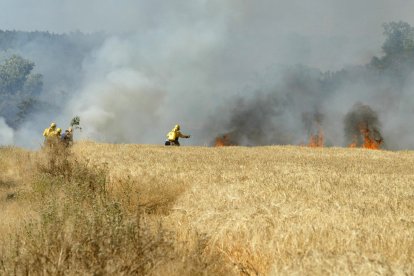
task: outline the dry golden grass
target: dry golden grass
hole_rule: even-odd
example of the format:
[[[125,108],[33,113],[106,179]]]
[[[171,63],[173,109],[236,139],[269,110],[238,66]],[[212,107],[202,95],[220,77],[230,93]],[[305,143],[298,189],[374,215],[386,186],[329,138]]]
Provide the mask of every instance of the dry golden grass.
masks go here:
[[[33,171],[33,165],[31,157],[32,153],[27,152],[19,149],[8,147],[0,147],[0,228],[0,233],[4,236],[18,226],[23,218],[28,217],[32,215],[29,206],[23,206],[16,201],[19,192],[27,186],[22,184],[25,182],[31,177],[30,172]]]
[[[39,153],[28,153],[15,149],[0,149],[0,204],[2,209],[14,211],[1,213],[0,235],[16,231],[27,244],[32,244],[37,250],[0,241],[0,253],[7,257],[0,258],[0,271],[25,271],[22,267],[35,263],[51,274],[102,273],[172,275],[186,275],[205,274],[213,275],[346,274],[362,275],[379,274],[414,274],[414,151],[398,152],[335,148],[322,149],[290,146],[209,148],[203,147],[170,147],[139,145],[114,145],[83,142],[74,145],[67,165],[51,167],[48,158]],[[44,224],[45,216],[55,224],[59,221],[63,227],[48,226],[37,231],[29,231],[32,236],[42,237],[43,242],[27,239],[20,223],[14,223],[14,217],[27,215],[28,205],[33,214],[31,222],[38,220]],[[31,256],[46,249],[53,264],[48,267],[48,261],[36,261]],[[82,246],[91,247],[94,239],[98,252],[77,253]],[[10,251],[21,247],[20,254],[32,252],[17,259]],[[79,261],[74,256],[89,258],[90,267]],[[130,242],[138,236],[129,226],[138,227],[139,243]],[[135,269],[131,269],[138,261],[147,264]],[[7,199],[7,194],[17,192],[16,198]],[[56,214],[49,219],[52,208]],[[60,233],[58,237],[50,238],[54,233]],[[143,253],[132,256],[136,250]],[[32,167],[37,162],[43,166]],[[93,234],[101,229],[101,235]],[[129,248],[129,243],[138,246]],[[141,243],[150,247],[139,247]]]

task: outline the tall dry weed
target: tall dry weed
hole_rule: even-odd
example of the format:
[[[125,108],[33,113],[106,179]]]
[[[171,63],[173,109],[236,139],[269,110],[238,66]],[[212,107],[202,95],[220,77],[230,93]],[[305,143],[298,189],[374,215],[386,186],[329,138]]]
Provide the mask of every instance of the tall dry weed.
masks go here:
[[[75,160],[71,155],[69,151],[57,154],[47,151],[39,154],[37,172],[31,184],[31,191],[24,197],[39,215],[37,219],[28,220],[20,230],[12,235],[7,242],[7,252],[3,247],[3,253],[0,259],[0,271],[6,274],[67,275],[92,274],[96,275],[107,274],[124,274],[128,275],[148,273],[156,264],[168,257],[171,246],[168,240],[168,233],[159,225],[151,225],[146,221],[144,208],[137,208],[134,213],[128,212],[121,203],[114,197],[109,195],[106,188],[107,182],[107,175],[105,169],[91,168]]]

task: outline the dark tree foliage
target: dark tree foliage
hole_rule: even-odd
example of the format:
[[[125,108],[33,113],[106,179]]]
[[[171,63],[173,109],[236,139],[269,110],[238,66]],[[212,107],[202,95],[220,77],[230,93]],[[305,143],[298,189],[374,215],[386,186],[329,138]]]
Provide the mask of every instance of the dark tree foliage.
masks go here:
[[[58,114],[71,92],[77,89],[82,77],[81,68],[86,56],[94,49],[101,45],[106,37],[103,33],[86,34],[79,32],[73,32],[65,34],[58,34],[37,31],[33,32],[11,31],[0,31],[0,116],[5,118],[7,123],[15,129],[27,119],[29,115],[46,110],[50,114]],[[42,74],[33,73],[36,62],[36,70]]]
[[[398,91],[405,85],[407,79],[414,71],[414,27],[411,27],[407,22],[392,22],[383,24],[385,40],[382,46],[384,54],[382,57],[373,57],[370,63],[365,65],[350,66],[334,72],[321,72],[320,70],[303,66],[296,66],[286,71],[288,77],[284,79],[285,89],[289,91],[289,94],[300,94],[305,95],[309,94],[313,97],[328,95],[339,87],[343,87],[349,84],[359,84],[374,87],[383,82],[392,89]]]
[[[383,25],[384,29],[385,41],[382,46],[384,57],[373,57],[370,64],[373,69],[379,70],[382,74],[390,77],[402,84],[406,79],[414,70],[414,28],[409,25],[408,23],[400,21],[401,22],[391,22]]]
[[[392,22],[383,24],[384,30],[384,34],[386,37],[386,39],[382,47],[382,48],[386,55],[391,55],[400,54],[406,52],[412,52],[414,49],[414,28],[409,25],[408,23],[400,21],[401,22]]]
[[[7,124],[14,128],[16,128],[30,113],[37,101],[37,97],[41,93],[43,84],[42,75],[36,74],[32,72],[35,66],[33,62],[16,55],[13,55],[0,64],[0,115],[6,119]]]
[[[391,90],[399,91],[405,84],[407,79],[414,72],[414,28],[407,23],[402,21],[398,22],[392,22],[383,24],[385,40],[382,46],[384,55],[380,57],[374,56],[367,65],[359,66],[352,66],[333,73],[325,73],[325,77],[322,86],[330,91],[345,84],[350,83],[354,84],[359,83],[372,86],[382,83],[386,84]]]
[[[72,52],[76,52],[94,47],[96,44],[104,39],[104,33],[85,34],[80,32],[74,32],[67,34],[52,34],[54,33],[36,31],[34,32],[12,31],[8,31],[0,30],[0,50],[19,49],[31,44],[43,45],[44,46],[49,45],[57,51],[69,50],[72,49]]]

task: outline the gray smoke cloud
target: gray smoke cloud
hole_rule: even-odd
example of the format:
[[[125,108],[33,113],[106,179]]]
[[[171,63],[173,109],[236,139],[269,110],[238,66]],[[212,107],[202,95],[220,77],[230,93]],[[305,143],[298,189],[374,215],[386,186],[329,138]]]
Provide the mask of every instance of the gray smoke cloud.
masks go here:
[[[324,115],[317,111],[313,111],[315,112],[306,112],[302,113],[302,120],[304,127],[305,133],[306,131],[307,136],[318,135],[322,124],[324,119]]]
[[[36,133],[40,133],[53,120],[65,128],[73,116],[80,115],[83,131],[75,137],[118,143],[162,143],[166,134],[175,123],[180,123],[183,131],[193,136],[183,144],[190,145],[209,145],[217,135],[231,132],[242,145],[283,144],[299,144],[307,141],[308,131],[304,126],[302,114],[316,112],[325,115],[322,124],[328,145],[347,145],[342,122],[356,102],[368,103],[380,115],[383,135],[390,149],[414,148],[411,136],[413,131],[405,127],[404,121],[413,117],[413,91],[408,81],[398,94],[392,89],[391,80],[347,82],[343,84],[324,82],[326,70],[341,70],[350,66],[367,64],[374,55],[381,56],[382,23],[394,20],[414,21],[414,3],[405,0],[389,1],[330,1],[326,0],[308,1],[220,1],[216,0],[176,1],[117,1],[43,0],[39,2],[20,0],[5,0],[0,2],[0,27],[7,29],[52,31],[60,33],[74,31],[91,32],[104,31],[104,35],[93,43],[70,70],[53,70],[57,67],[36,42],[26,46],[21,52],[35,61],[39,70],[45,77],[44,99],[58,106],[57,110],[37,113],[15,133],[13,143],[36,148],[41,144],[42,136],[26,141]],[[401,136],[397,143],[393,138],[397,133]],[[325,85],[333,85],[327,94]]]
[[[241,98],[237,99],[234,103],[235,106],[230,110],[230,120],[224,124],[217,120],[226,119],[219,116],[216,120],[210,127],[211,130],[216,126],[226,126],[227,130],[224,134],[230,145],[255,145],[278,144],[282,143],[284,137],[283,124],[277,124],[276,122],[277,117],[282,110],[282,106],[277,102],[275,98],[269,95],[262,95],[258,94],[253,100],[247,101]]]

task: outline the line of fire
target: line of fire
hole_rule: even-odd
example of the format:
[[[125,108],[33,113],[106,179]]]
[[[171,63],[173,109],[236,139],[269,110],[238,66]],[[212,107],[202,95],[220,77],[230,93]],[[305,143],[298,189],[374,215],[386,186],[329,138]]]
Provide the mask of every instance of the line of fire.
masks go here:
[[[356,104],[350,112],[346,115],[344,120],[346,137],[349,142],[347,145],[350,148],[362,148],[376,150],[380,149],[384,142],[384,141],[379,129],[379,121],[377,115],[369,106],[361,104]],[[302,113],[302,121],[308,137],[307,143],[302,143],[299,145],[315,148],[325,147],[325,137],[322,125],[323,119],[323,115],[317,111],[313,113]],[[233,132],[229,132],[215,138],[213,146],[217,147],[234,146],[241,145],[237,141],[237,135]]]

